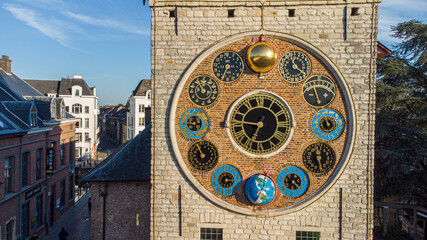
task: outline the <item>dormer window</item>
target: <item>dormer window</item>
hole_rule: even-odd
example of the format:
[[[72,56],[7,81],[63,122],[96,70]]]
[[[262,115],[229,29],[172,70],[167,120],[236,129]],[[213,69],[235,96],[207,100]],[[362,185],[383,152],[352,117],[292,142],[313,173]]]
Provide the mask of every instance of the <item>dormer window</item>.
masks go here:
[[[73,85],[75,86],[72,86],[71,92],[73,96],[79,97],[82,96],[82,87],[77,85]]]
[[[34,105],[31,110],[30,117],[30,124],[32,127],[36,127],[37,125],[37,111]]]
[[[59,117],[64,118],[65,118],[66,112],[66,107],[63,101],[61,103],[61,114],[60,112],[61,116]]]
[[[51,104],[50,113],[51,111],[51,117],[52,119],[56,119],[57,115],[56,117],[56,103],[54,99],[52,99]]]
[[[147,99],[151,99],[151,91],[147,91],[147,97],[146,95]]]

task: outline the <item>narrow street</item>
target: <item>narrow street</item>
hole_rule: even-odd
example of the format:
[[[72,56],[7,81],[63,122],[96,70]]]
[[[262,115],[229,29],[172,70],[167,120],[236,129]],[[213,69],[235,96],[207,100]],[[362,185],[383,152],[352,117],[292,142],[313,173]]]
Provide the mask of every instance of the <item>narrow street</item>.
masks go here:
[[[47,236],[45,233],[38,238],[44,240],[52,240],[57,239],[62,227],[67,231],[69,235],[67,240],[90,240],[90,216],[88,206],[88,201],[90,194],[89,190],[79,201],[75,203],[75,206],[69,209],[53,226],[49,228],[49,233]]]

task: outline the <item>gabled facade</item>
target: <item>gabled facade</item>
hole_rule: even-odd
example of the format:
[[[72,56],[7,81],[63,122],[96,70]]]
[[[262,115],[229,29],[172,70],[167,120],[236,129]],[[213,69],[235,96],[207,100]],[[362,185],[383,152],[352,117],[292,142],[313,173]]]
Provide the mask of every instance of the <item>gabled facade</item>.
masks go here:
[[[133,138],[145,129],[145,128],[150,122],[151,114],[150,116],[151,106],[151,80],[147,79],[142,79],[139,83],[128,99],[129,108],[129,112],[127,114],[127,119],[126,124],[128,129],[127,138],[131,139]]]
[[[24,80],[29,84],[40,92],[45,96],[53,98],[62,98],[66,112],[70,113],[79,120],[76,126],[76,158],[86,158],[95,157],[97,146],[99,144],[98,109],[98,98],[96,95],[96,87],[89,87],[81,75],[76,74],[73,78],[62,78],[61,81],[33,80]]]
[[[55,223],[61,215],[65,213],[69,207],[74,205],[74,169],[75,127],[77,120],[70,115],[66,114],[62,99],[46,97],[11,72],[9,58],[5,56],[0,60],[0,187],[0,239],[25,239],[34,234],[40,234]]]

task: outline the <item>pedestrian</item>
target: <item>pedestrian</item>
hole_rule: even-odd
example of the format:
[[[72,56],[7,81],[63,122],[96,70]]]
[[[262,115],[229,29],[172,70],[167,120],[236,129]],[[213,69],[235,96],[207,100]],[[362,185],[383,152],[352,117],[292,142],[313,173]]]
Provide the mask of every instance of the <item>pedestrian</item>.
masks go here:
[[[65,231],[64,227],[62,227],[61,231],[58,236],[59,236],[59,240],[67,240],[68,233],[69,232]]]

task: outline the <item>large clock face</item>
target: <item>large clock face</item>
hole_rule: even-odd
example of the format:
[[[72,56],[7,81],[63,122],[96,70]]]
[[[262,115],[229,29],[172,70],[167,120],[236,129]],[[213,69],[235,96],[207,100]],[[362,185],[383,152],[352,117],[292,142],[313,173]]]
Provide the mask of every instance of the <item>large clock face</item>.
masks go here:
[[[344,168],[349,158],[354,138],[354,113],[351,102],[351,96],[341,75],[336,67],[324,54],[298,39],[275,33],[273,37],[260,37],[255,35],[222,42],[210,47],[196,58],[183,74],[176,88],[170,110],[170,141],[179,166],[186,177],[197,191],[216,205],[231,211],[249,215],[268,215],[281,214],[294,211],[310,204],[331,187]],[[269,191],[256,193],[257,186],[269,182]],[[208,98],[214,98],[210,104],[202,104],[201,101]],[[261,181],[259,176],[269,181]]]
[[[290,113],[284,102],[282,102],[279,98],[269,94],[263,93],[246,96],[237,102],[237,103],[232,110],[229,120],[229,125],[233,141],[243,150],[254,154],[261,155],[273,152],[282,147],[288,139],[290,135],[292,123]]]

